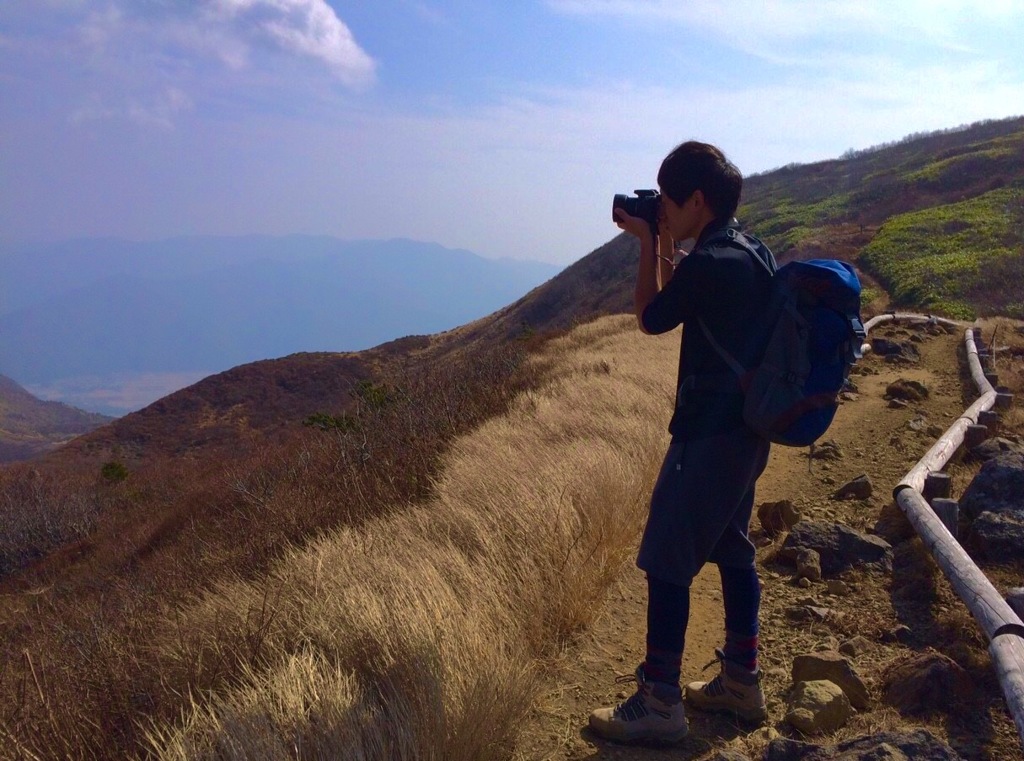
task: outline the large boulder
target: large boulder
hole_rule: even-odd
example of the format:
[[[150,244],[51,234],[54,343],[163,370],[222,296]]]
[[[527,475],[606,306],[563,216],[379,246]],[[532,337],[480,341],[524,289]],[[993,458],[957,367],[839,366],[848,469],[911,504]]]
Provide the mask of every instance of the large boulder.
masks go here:
[[[975,554],[981,559],[997,561],[1024,557],[1024,509],[997,512],[984,511],[971,524],[968,535],[968,540]]]
[[[1024,509],[1024,454],[1008,452],[986,462],[964,492],[959,504],[962,514],[969,519],[977,518],[984,512],[997,513]]]
[[[965,491],[960,502],[961,513],[971,522],[966,539],[980,558],[995,560],[1024,556],[1024,453],[1013,451],[1003,451],[986,461]]]
[[[779,557],[795,564],[802,550],[814,550],[820,555],[821,571],[825,576],[834,575],[855,566],[869,565],[881,570],[890,571],[892,567],[892,549],[889,543],[878,537],[859,532],[843,524],[812,521],[802,521],[793,527],[780,550]]]

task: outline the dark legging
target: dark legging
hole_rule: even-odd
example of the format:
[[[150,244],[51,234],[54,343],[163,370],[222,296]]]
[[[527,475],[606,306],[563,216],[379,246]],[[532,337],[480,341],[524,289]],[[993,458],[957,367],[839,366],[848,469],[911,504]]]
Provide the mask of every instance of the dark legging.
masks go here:
[[[689,585],[684,586],[664,581],[648,575],[647,652],[644,664],[645,675],[653,681],[678,684],[689,614],[690,592]],[[756,668],[758,613],[760,602],[760,587],[755,567],[735,568],[720,566],[727,638],[725,650],[726,656],[752,670]]]

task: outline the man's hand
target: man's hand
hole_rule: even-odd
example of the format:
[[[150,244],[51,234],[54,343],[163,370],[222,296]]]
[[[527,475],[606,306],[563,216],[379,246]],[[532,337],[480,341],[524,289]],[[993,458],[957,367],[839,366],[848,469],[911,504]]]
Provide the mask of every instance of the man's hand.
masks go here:
[[[650,242],[653,251],[653,237],[651,232],[651,228],[647,221],[641,218],[628,215],[622,207],[615,209],[616,224],[619,228],[638,238],[642,242]]]

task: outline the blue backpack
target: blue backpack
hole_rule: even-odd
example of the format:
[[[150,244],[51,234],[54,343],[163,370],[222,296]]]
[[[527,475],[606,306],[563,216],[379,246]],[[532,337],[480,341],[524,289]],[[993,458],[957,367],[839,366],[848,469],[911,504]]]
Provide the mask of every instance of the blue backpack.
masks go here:
[[[753,349],[745,355],[755,358],[752,366],[745,367],[716,341],[702,319],[698,323],[711,345],[736,376],[744,396],[744,420],[751,429],[774,443],[792,446],[810,446],[829,428],[838,406],[838,396],[848,377],[851,366],[861,355],[861,347],[866,335],[860,315],[861,285],[853,267],[846,262],[835,260],[794,261],[775,269],[759,255],[743,234],[730,228],[712,237],[705,245],[716,243],[726,236],[729,242],[746,250],[772,275],[770,301],[761,330],[753,331]]]

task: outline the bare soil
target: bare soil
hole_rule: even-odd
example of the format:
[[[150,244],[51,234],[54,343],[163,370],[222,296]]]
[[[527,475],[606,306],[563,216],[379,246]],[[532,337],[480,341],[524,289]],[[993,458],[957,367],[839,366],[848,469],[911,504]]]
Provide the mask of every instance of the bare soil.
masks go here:
[[[871,690],[872,704],[835,735],[807,739],[826,744],[887,729],[928,728],[968,759],[1016,760],[1024,756],[987,653],[985,637],[891,500],[892,489],[935,441],[937,429],[946,430],[978,394],[964,368],[963,333],[933,335],[919,328],[889,325],[873,334],[902,342],[913,340],[921,353],[920,362],[899,365],[869,354],[856,368],[857,395],[844,402],[827,437],[839,445],[843,457],[834,461],[811,460],[806,449],[776,447],[758,486],[757,504],[789,498],[806,519],[840,522],[862,531],[878,533],[895,545],[892,574],[854,569],[838,577],[849,586],[848,594],[830,595],[825,580],[805,589],[794,581],[794,569],[775,558],[784,538],[765,538],[755,517],[752,534],[758,544],[763,590],[761,622],[762,666],[770,719],[760,728],[745,727],[728,717],[689,710],[690,736],[672,749],[619,745],[598,739],[586,727],[590,710],[628,698],[633,685],[615,683],[615,676],[631,674],[644,655],[646,584],[641,571],[627,566],[611,590],[596,621],[551,668],[549,690],[535,706],[523,732],[519,758],[533,761],[595,759],[704,759],[725,748],[760,759],[769,740],[778,736],[801,737],[784,719],[794,656],[815,650],[834,649],[852,636],[862,635],[870,644],[853,662]],[[974,695],[958,696],[922,715],[904,716],[882,701],[885,672],[913,655],[933,648],[965,667],[977,686]],[[723,638],[723,614],[717,568],[707,566],[694,582],[682,680],[709,679],[718,665],[701,675]],[[885,397],[887,385],[901,378],[919,381],[929,389],[928,398],[894,409]],[[822,622],[794,622],[786,610],[808,596],[833,612]],[[840,501],[831,497],[840,486],[865,473],[875,487],[869,500]],[[1023,565],[984,569],[999,589],[1021,585]],[[952,463],[953,497],[960,495],[977,470],[977,465]],[[1008,352],[1001,371],[1018,380],[1023,374],[1021,353]],[[1014,413],[1006,418],[1011,425],[1021,418]]]

